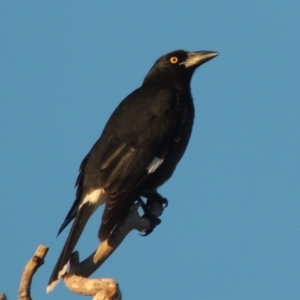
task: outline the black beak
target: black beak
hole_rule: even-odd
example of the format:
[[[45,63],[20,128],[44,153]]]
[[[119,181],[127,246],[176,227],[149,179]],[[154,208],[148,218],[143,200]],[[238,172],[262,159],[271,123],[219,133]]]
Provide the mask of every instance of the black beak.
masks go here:
[[[197,51],[195,52],[189,52],[188,55],[187,59],[183,62],[179,64],[181,64],[185,65],[186,68],[193,67],[197,67],[201,65],[219,55],[219,53],[214,51]]]

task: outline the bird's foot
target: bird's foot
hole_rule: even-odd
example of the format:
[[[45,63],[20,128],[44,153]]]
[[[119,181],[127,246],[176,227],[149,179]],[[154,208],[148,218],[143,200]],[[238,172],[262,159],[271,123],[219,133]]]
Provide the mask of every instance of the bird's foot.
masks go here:
[[[154,229],[155,227],[161,223],[161,221],[159,217],[167,206],[168,205],[168,201],[167,199],[162,197],[159,193],[156,192],[152,193],[146,193],[141,196],[147,198],[147,202],[146,203],[140,198],[139,200],[141,204],[141,206],[144,212],[143,218],[147,218],[150,222],[150,226],[142,235],[142,236],[146,236],[150,234]]]
[[[156,192],[151,192],[153,193],[144,193],[142,196],[146,198],[147,198],[147,200],[146,204],[149,209],[151,209],[153,205],[158,204],[162,207],[162,209],[166,208],[168,205],[168,200],[160,195],[160,194]]]

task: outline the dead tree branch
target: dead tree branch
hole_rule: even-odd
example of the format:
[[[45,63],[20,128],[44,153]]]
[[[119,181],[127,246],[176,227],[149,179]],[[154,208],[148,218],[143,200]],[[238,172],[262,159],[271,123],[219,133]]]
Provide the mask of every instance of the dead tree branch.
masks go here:
[[[6,295],[1,293],[0,296],[0,300],[7,300],[7,299]]]
[[[118,225],[108,240],[101,243],[97,249],[86,259],[79,263],[79,256],[78,252],[74,252],[71,259],[69,273],[66,273],[63,277],[66,286],[74,293],[85,295],[95,295],[94,300],[114,300],[121,299],[121,292],[119,289],[118,283],[112,279],[87,279],[90,275],[94,273],[116,249],[122,242],[129,232],[135,229],[141,232],[146,231],[150,226],[149,220],[141,217],[138,212],[139,203],[135,203],[131,208],[124,220]],[[163,213],[163,205],[158,203],[153,203],[150,211],[158,217]],[[96,290],[99,294],[95,294]]]
[[[122,300],[122,295],[118,283],[113,279],[108,278],[108,279],[103,278],[101,279],[90,279],[72,274],[65,274],[64,279],[65,285],[73,292],[77,294],[88,296],[94,296],[93,300]]]
[[[38,268],[44,264],[44,259],[47,254],[49,248],[43,245],[40,245],[37,249],[34,255],[28,262],[26,265],[22,275],[19,291],[19,300],[31,300],[30,289],[33,277]]]
[[[124,220],[117,226],[107,241],[101,243],[97,249],[86,259],[79,263],[79,256],[78,252],[73,252],[70,262],[70,271],[63,276],[64,283],[70,291],[77,294],[84,295],[94,296],[93,300],[122,300],[122,295],[118,283],[113,279],[88,279],[89,276],[96,271],[117,248],[122,242],[130,231],[134,229],[144,233],[151,225],[149,220],[140,216],[138,212],[140,204],[136,202],[131,208]],[[40,244],[34,255],[28,262],[25,267],[21,280],[19,291],[19,300],[32,300],[30,293],[30,289],[33,277],[38,268],[44,263],[44,259],[47,254],[49,248]],[[152,213],[158,217],[162,214],[164,208],[162,203],[153,203],[150,209]],[[6,299],[4,294],[2,299]]]
[[[114,231],[110,238],[99,245],[99,247],[86,259],[79,263],[79,259],[75,252],[72,260],[70,269],[69,273],[78,275],[84,277],[88,277],[96,271],[106,260],[117,248],[122,242],[129,232],[136,229],[142,232],[148,229],[150,225],[149,220],[140,217],[138,212],[139,204],[135,203],[131,208],[129,212],[126,217]]]

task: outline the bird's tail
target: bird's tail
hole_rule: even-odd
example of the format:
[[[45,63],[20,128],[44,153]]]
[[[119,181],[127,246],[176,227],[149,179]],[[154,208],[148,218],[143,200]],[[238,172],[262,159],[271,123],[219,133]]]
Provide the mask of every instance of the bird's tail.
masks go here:
[[[93,213],[97,207],[94,203],[84,203],[79,209],[76,216],[66,242],[61,253],[53,271],[49,280],[47,288],[47,292],[51,292],[58,282],[61,277],[66,273],[68,264],[70,257],[87,222],[90,217]]]

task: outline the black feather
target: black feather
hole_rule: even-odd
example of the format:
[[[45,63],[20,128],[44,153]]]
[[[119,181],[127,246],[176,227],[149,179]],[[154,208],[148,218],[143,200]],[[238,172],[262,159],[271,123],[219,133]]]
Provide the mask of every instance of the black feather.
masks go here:
[[[179,50],[167,54],[158,59],[148,73],[143,82],[142,86],[134,91],[121,102],[108,121],[100,137],[82,162],[76,184],[77,188],[76,199],[60,229],[59,233],[74,219],[75,219],[68,238],[49,281],[49,285],[58,279],[59,272],[69,259],[72,252],[89,217],[97,206],[97,199],[93,199],[91,207],[88,203],[82,204],[86,196],[92,192],[100,189],[105,192],[106,203],[99,232],[100,241],[107,239],[112,231],[124,217],[132,204],[143,194],[154,191],[167,180],[171,177],[187,146],[191,135],[194,117],[194,107],[190,89],[190,82],[195,69],[202,64],[218,55],[216,52],[209,51],[189,52]],[[162,163],[151,173],[147,168],[155,158],[160,159]]]

